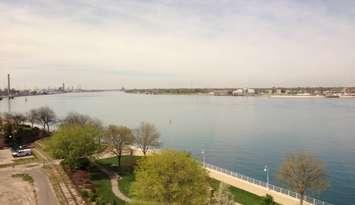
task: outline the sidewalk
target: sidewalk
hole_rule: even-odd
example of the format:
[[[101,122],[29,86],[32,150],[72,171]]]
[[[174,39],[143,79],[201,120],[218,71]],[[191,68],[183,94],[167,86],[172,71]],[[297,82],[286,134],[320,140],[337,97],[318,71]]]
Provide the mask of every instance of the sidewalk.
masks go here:
[[[273,196],[275,202],[285,205],[299,205],[299,200],[293,197],[273,191],[274,190],[267,190],[265,187],[254,184],[229,175],[223,173],[209,168],[205,168],[208,172],[210,177],[230,185],[235,187],[249,192],[255,194],[259,196],[266,196],[266,194]],[[304,205],[311,205],[313,204],[304,201]]]

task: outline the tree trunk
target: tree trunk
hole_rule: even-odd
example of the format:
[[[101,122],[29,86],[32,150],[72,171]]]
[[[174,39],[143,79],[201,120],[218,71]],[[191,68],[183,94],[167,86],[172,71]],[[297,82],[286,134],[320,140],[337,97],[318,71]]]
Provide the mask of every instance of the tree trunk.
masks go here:
[[[122,153],[122,149],[119,150],[118,161],[118,165],[120,169],[121,166],[121,161]]]
[[[300,194],[300,205],[303,205],[304,198],[304,194],[302,194],[304,193]]]

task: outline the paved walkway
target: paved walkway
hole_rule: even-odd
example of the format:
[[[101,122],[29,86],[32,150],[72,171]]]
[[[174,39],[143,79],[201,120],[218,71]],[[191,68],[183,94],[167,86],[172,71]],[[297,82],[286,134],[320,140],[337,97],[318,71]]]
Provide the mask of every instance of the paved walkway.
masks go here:
[[[119,190],[118,186],[118,182],[119,176],[114,172],[107,169],[103,167],[98,165],[99,169],[103,172],[109,176],[111,183],[112,188],[112,192],[120,199],[126,202],[130,202],[133,201],[129,198]]]
[[[299,200],[293,197],[271,190],[267,190],[265,187],[254,184],[249,182],[226,174],[209,168],[206,168],[208,172],[210,177],[230,185],[249,192],[255,194],[259,196],[266,196],[266,194],[271,194],[269,195],[273,196],[275,202],[285,205],[299,205]],[[305,205],[311,205],[310,203],[306,202],[302,203]]]

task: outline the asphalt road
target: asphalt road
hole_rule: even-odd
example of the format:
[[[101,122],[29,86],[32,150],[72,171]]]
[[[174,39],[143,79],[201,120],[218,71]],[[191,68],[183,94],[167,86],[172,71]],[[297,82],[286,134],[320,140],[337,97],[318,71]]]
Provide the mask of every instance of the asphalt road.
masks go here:
[[[34,184],[38,199],[38,205],[59,205],[59,203],[54,193],[53,189],[50,185],[49,179],[41,167],[36,167],[32,169],[31,169],[25,172],[32,176],[34,180]]]
[[[59,205],[59,203],[56,197],[53,189],[50,184],[50,182],[48,178],[43,169],[37,164],[37,166],[29,166],[29,164],[25,164],[27,165],[20,165],[13,167],[0,168],[0,174],[2,174],[9,173],[9,177],[10,176],[15,173],[26,173],[32,176],[32,177],[34,181],[34,187],[36,192],[38,203],[38,205]]]

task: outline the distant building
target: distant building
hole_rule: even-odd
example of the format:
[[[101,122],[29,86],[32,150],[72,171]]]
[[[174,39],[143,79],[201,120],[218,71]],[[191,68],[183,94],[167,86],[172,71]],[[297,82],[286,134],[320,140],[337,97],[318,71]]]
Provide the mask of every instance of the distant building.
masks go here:
[[[249,95],[255,95],[256,93],[255,89],[248,88],[247,90],[246,88],[246,94]]]
[[[251,95],[255,95],[256,93],[255,89],[247,88],[239,88],[241,89],[234,90],[232,93],[233,96],[242,96]]]
[[[276,93],[277,95],[281,95],[282,93],[282,89],[276,89]]]
[[[234,90],[232,93],[233,96],[244,96],[245,95],[244,90],[245,89],[236,89],[238,90]]]

